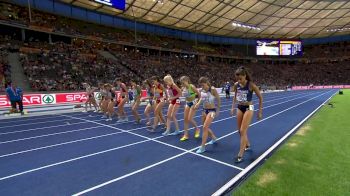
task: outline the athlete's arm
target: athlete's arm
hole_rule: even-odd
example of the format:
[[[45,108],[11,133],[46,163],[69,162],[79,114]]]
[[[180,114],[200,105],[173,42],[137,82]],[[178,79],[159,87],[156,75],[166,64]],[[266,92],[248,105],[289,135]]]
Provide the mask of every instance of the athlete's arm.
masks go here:
[[[221,100],[219,94],[215,88],[214,88],[211,90],[213,94],[217,100],[217,103],[218,107],[216,112],[216,116],[220,115],[219,114],[219,113],[221,106]]]
[[[233,89],[234,93],[233,102],[232,108],[234,108],[236,104],[237,98],[237,85],[235,84]]]
[[[142,95],[142,90],[140,86],[138,84],[136,87],[136,91],[140,92],[139,93],[137,98],[134,99],[141,99]]]
[[[129,89],[125,86],[127,85],[123,84],[123,88],[125,92],[125,97],[128,101],[129,97]]]
[[[263,98],[258,87],[253,83],[251,83],[251,88],[255,93],[259,99],[259,106],[258,119],[261,120],[262,118],[262,111],[263,103],[262,105],[263,101]]]
[[[153,95],[153,100],[154,100],[158,99],[156,97],[156,87],[153,87],[152,91],[154,96]]]
[[[161,88],[164,93],[163,92],[163,97],[165,93],[166,100],[168,100],[168,93],[165,92],[167,92],[164,86],[161,84]]]
[[[201,99],[201,94],[196,87],[192,84],[189,85],[192,85],[192,88],[194,92],[195,92],[198,97],[198,99]]]
[[[202,98],[200,97],[197,103],[194,107],[196,109],[198,109],[200,105],[202,102]]]
[[[177,94],[177,95],[172,98],[172,100],[177,99],[180,97],[182,91],[181,90],[175,83],[173,86],[178,93]]]

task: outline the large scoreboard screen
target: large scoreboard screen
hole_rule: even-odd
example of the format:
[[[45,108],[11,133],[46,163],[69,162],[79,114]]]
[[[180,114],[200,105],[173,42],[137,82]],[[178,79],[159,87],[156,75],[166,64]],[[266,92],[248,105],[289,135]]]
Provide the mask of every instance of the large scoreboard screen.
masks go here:
[[[93,0],[93,1],[106,5],[113,7],[120,10],[125,10],[126,0]]]
[[[302,45],[301,41],[283,40],[257,40],[256,45],[256,53],[257,55],[278,56],[301,56],[302,54]]]

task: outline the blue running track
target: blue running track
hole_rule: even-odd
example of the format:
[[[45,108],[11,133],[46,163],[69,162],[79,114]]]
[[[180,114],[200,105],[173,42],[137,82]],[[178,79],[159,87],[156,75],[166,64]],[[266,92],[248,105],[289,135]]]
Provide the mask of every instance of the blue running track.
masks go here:
[[[0,120],[0,191],[1,195],[90,195],[201,195],[211,195],[226,183],[236,176],[247,172],[251,168],[251,164],[274,145],[291,130],[338,91],[334,89],[330,90],[296,91],[265,94],[264,99],[263,120],[257,121],[255,116],[248,133],[252,146],[252,151],[245,153],[245,161],[239,164],[234,164],[234,158],[239,149],[239,138],[236,125],[236,118],[230,116],[230,111],[232,100],[223,99],[221,112],[212,125],[213,130],[220,139],[217,144],[207,146],[207,152],[201,155],[194,154],[201,141],[194,139],[192,129],[190,141],[179,142],[181,135],[163,137],[160,130],[154,133],[148,132],[144,124],[134,126],[133,122],[121,123],[114,121],[106,122],[96,113],[74,113],[51,115],[14,119]],[[178,114],[179,124],[183,128],[183,106]],[[201,112],[197,111],[195,119],[201,126],[200,118]]]

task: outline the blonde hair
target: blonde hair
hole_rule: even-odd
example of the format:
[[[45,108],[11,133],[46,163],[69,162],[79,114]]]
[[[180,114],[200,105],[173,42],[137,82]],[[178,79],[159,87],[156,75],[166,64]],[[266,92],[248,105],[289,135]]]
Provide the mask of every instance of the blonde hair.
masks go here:
[[[170,76],[169,74],[165,76],[163,80],[166,82],[168,82],[172,84],[174,84],[174,81],[171,75]]]

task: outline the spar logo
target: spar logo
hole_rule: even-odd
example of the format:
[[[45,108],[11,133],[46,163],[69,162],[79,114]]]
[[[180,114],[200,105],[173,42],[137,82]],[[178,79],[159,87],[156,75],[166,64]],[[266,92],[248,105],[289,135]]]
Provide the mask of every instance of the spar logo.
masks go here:
[[[73,94],[65,94],[65,98],[64,102],[85,102],[87,99],[87,97],[85,93],[77,93]]]
[[[42,96],[42,104],[54,104],[56,103],[56,99],[55,94],[45,94],[43,95]]]
[[[98,93],[95,93],[95,99],[97,100],[101,100],[102,98],[102,96],[100,92],[96,92]]]
[[[38,105],[42,104],[42,95],[38,94],[31,94],[29,95],[24,95],[23,100],[22,100],[24,105],[26,106],[29,105]],[[5,107],[10,106],[10,101],[6,99],[8,98],[2,94],[0,97],[0,107]]]
[[[0,107],[6,106],[10,106],[10,102],[7,100],[6,96],[1,96],[0,99]]]

